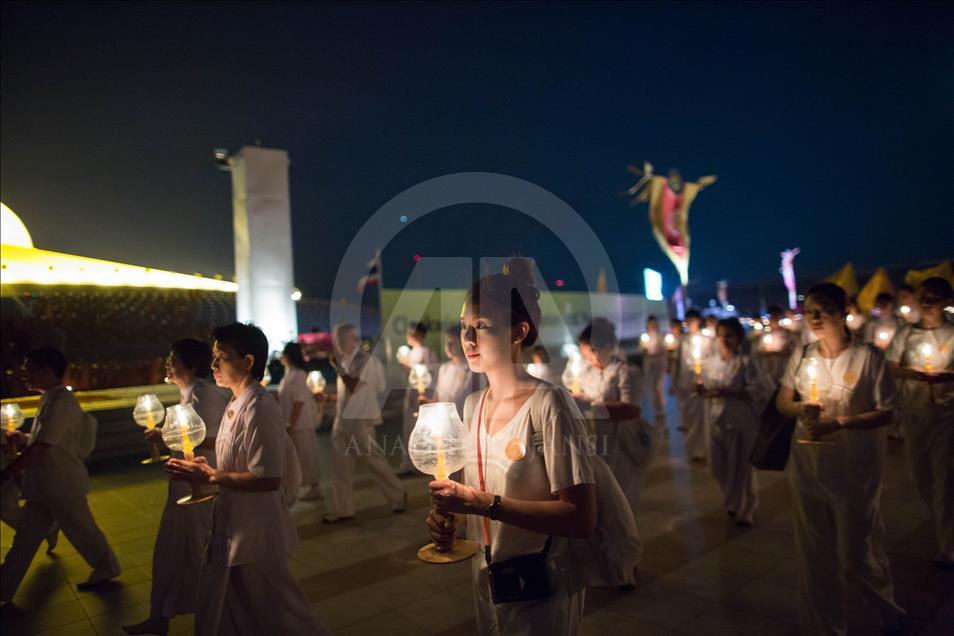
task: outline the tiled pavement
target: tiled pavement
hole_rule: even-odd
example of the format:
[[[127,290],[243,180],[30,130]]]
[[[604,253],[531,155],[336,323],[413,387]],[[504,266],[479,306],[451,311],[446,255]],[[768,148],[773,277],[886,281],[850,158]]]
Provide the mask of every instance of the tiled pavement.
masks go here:
[[[741,529],[729,524],[720,509],[718,489],[704,465],[687,463],[680,434],[673,429],[652,466],[637,518],[645,546],[637,590],[629,594],[610,590],[589,590],[583,634],[775,635],[796,633],[795,566],[787,485],[779,474],[761,473],[762,504],[755,528]],[[367,476],[357,481],[358,520],[333,527],[320,523],[324,503],[299,502],[294,510],[302,543],[292,557],[291,568],[316,609],[336,633],[360,635],[475,634],[469,565],[432,566],[416,561],[415,551],[426,539],[422,521],[427,511],[426,478],[409,479],[410,506],[407,514],[393,515]],[[65,635],[118,634],[120,625],[144,619],[148,613],[152,548],[165,494],[165,479],[161,468],[135,465],[95,471],[90,502],[96,517],[118,555],[124,571],[116,583],[95,593],[78,593],[74,585],[88,575],[89,569],[63,537],[54,557],[39,552],[11,608],[2,615],[3,635],[32,634]],[[883,502],[889,550],[899,603],[908,610],[907,632],[950,636],[954,631],[954,573],[934,570],[930,526],[907,474],[901,446],[891,444]],[[879,634],[876,618],[854,591],[849,597],[851,634]],[[191,615],[173,619],[171,634],[191,633]],[[325,468],[329,467],[327,430],[319,434]],[[13,533],[3,525],[2,544],[8,550]],[[323,487],[330,485],[330,473],[325,469]]]

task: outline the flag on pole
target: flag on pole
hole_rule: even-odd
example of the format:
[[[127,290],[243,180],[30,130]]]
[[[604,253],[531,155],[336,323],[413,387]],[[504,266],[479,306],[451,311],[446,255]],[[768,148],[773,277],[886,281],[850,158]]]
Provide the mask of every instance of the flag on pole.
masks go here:
[[[905,283],[916,288],[925,280],[932,277],[940,277],[946,279],[954,285],[954,273],[952,269],[950,261],[944,261],[935,266],[922,270],[909,270],[905,276]]]
[[[380,270],[380,250],[375,250],[374,258],[368,264],[369,272],[360,278],[357,284],[357,293],[363,294],[367,286],[376,286],[380,287],[381,283]]]
[[[653,233],[660,247],[673,263],[679,273],[681,284],[687,286],[691,243],[688,220],[690,206],[699,192],[716,181],[716,176],[711,175],[700,178],[697,182],[685,182],[676,170],[670,170],[668,176],[653,175],[653,166],[645,161],[642,170],[633,166],[628,167],[629,171],[641,177],[639,181],[626,192],[633,197],[632,205],[648,201],[649,209],[649,217]]]
[[[875,304],[875,300],[879,294],[885,292],[894,294],[894,288],[884,267],[879,267],[867,282],[858,294],[857,299],[857,305],[860,310],[866,314],[870,313]]]
[[[859,289],[854,268],[852,263],[848,262],[842,268],[825,279],[825,282],[829,282],[837,284],[845,291],[849,298],[854,296],[858,293]]]

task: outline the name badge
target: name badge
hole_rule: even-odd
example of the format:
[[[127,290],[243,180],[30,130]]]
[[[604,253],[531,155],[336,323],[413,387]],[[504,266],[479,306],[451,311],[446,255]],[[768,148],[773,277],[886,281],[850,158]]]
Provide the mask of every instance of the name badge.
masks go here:
[[[505,454],[510,461],[518,461],[526,455],[526,446],[524,441],[518,438],[513,438],[507,444],[505,450]]]

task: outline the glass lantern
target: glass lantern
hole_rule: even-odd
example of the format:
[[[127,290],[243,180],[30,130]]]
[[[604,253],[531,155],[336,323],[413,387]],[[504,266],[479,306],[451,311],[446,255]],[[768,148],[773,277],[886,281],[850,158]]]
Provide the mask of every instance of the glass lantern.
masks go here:
[[[415,364],[412,368],[409,374],[408,379],[410,386],[417,389],[419,399],[424,399],[426,390],[432,383],[432,377],[426,365],[422,364]]]
[[[816,357],[810,357],[803,365],[798,375],[795,379],[796,389],[804,402],[818,405],[828,394],[832,386],[832,379],[826,366],[820,363]],[[796,439],[797,443],[805,445],[832,445],[833,443],[828,441],[807,439]]]
[[[191,404],[178,404],[167,408],[165,423],[162,432],[163,441],[170,449],[182,453],[185,460],[194,462],[195,456],[195,450],[206,438],[206,427],[204,422],[194,409]],[[209,501],[214,497],[214,493],[207,488],[203,489],[202,484],[192,483],[192,494],[181,498],[176,502],[180,505],[190,505]]]
[[[151,430],[163,422],[165,414],[165,410],[158,397],[154,394],[146,394],[138,397],[133,413],[133,417],[136,423],[147,430]],[[150,457],[141,461],[141,464],[149,464],[164,461],[170,457],[167,455],[161,455],[159,446],[154,442],[150,442]]]
[[[468,435],[454,404],[447,401],[421,405],[417,421],[408,441],[408,454],[414,466],[423,473],[432,475],[438,480],[448,479],[449,475],[464,468],[469,452]],[[429,563],[454,563],[471,557],[477,552],[478,546],[474,541],[456,538],[452,550],[440,553],[432,542],[418,551],[418,558]]]
[[[570,390],[572,394],[577,395],[582,392],[581,382],[584,369],[584,363],[581,355],[577,354],[570,357],[562,374],[561,379],[564,385]]]
[[[22,426],[24,422],[24,415],[19,405],[15,403],[8,403],[0,407],[0,419],[3,429],[9,432],[13,432]]]
[[[323,393],[326,387],[326,381],[321,372],[317,370],[310,371],[306,378],[306,384],[313,394]]]
[[[401,364],[407,365],[409,357],[410,357],[411,349],[408,345],[403,345],[397,348],[396,357],[397,361]]]

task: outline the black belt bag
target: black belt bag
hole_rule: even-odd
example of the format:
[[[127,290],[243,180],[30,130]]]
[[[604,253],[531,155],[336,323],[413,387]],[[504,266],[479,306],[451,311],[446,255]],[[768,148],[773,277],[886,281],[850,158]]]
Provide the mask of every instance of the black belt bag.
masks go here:
[[[491,562],[490,546],[484,546],[488,569],[488,574],[493,604],[536,601],[552,596],[553,592],[547,571],[547,556],[552,542],[549,536],[541,553],[517,556],[501,561]]]

